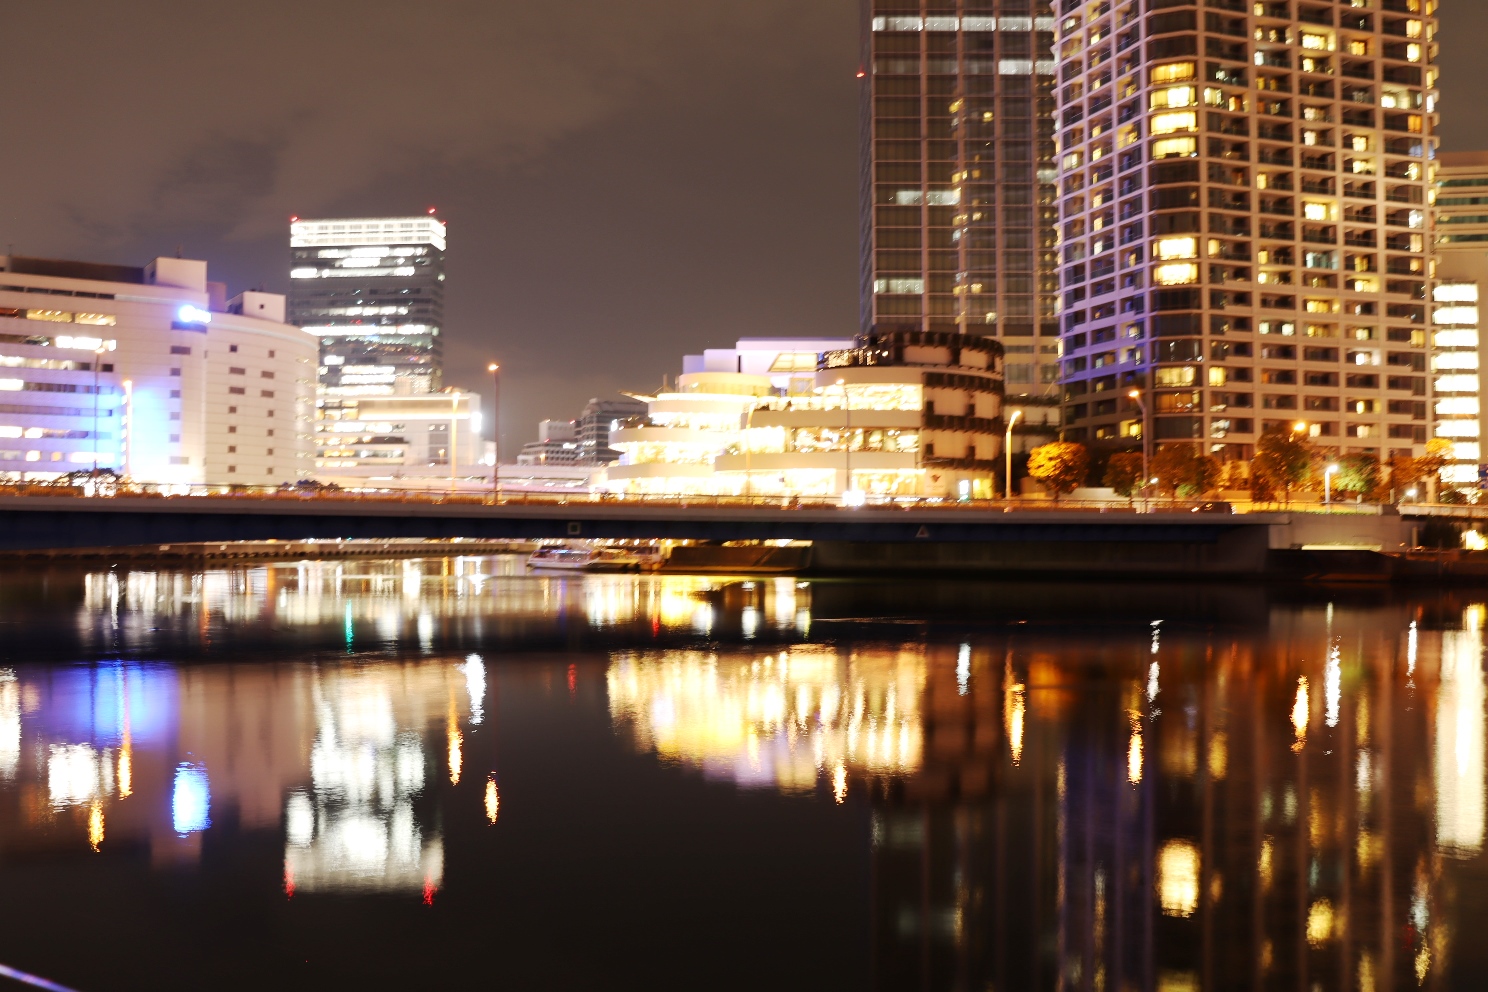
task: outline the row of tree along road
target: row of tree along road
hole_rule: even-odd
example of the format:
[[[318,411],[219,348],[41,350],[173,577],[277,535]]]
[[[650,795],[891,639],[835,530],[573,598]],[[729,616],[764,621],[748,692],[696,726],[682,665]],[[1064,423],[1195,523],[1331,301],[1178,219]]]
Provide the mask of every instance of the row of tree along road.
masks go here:
[[[1026,473],[1056,499],[1081,487],[1104,485],[1123,498],[1158,495],[1170,498],[1199,499],[1221,492],[1247,491],[1253,502],[1282,502],[1328,490],[1334,499],[1378,503],[1424,500],[1464,504],[1475,501],[1476,493],[1441,486],[1439,476],[1453,450],[1450,442],[1439,438],[1428,443],[1423,457],[1396,456],[1383,463],[1378,456],[1362,453],[1328,457],[1301,431],[1272,431],[1259,436],[1252,460],[1224,462],[1203,450],[1202,442],[1164,443],[1154,452],[1144,474],[1143,454],[1136,452],[1117,452],[1098,463],[1088,448],[1076,442],[1056,441],[1031,450]]]

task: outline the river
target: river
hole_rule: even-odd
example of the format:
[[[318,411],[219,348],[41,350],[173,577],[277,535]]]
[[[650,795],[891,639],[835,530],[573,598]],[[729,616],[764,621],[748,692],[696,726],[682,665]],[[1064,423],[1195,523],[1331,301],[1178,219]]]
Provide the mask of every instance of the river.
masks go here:
[[[1471,936],[1487,919],[1484,638],[1488,593],[1208,584],[750,579],[672,576],[531,576],[515,556],[206,567],[25,566],[0,576],[0,961],[78,990],[494,987],[517,989],[1311,990],[1474,989],[1488,986],[1488,949]]]

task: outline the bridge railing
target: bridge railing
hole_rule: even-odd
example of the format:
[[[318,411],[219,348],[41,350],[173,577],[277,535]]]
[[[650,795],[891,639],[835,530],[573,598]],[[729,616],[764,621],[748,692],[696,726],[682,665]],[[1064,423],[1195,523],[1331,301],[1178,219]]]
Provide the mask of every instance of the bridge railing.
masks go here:
[[[502,505],[594,505],[680,508],[843,509],[902,509],[907,510],[1037,512],[1080,510],[1117,514],[1169,512],[1217,513],[1248,512],[1290,512],[1376,515],[1382,512],[1380,505],[1344,503],[1230,503],[1221,501],[1144,498],[1109,500],[1033,497],[1006,499],[970,499],[906,496],[871,496],[847,501],[840,497],[808,496],[657,494],[639,495],[561,491],[551,492],[516,490],[461,491],[439,488],[345,488],[323,485],[287,486],[148,484],[108,479],[67,483],[0,483],[0,496],[58,496],[82,499],[143,498],[299,503],[328,502],[487,506]],[[1430,513],[1433,508],[1424,504],[1412,504],[1401,511]],[[1442,506],[1443,511],[1472,509]]]

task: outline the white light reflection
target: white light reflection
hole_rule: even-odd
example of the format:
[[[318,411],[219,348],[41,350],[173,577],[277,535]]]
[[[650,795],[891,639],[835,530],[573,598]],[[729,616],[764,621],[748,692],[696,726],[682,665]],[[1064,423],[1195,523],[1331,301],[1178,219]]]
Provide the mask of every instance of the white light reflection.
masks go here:
[[[1476,856],[1483,848],[1485,829],[1485,705],[1483,605],[1473,605],[1464,610],[1462,631],[1443,631],[1435,733],[1435,808],[1438,840],[1445,852],[1460,857]]]
[[[483,722],[484,712],[484,699],[486,691],[486,679],[485,666],[480,655],[472,653],[468,655],[465,663],[459,667],[464,674],[470,709],[470,724],[479,725]]]
[[[969,689],[971,654],[971,644],[964,643],[959,647],[956,672],[958,694],[963,696],[968,694]]]
[[[21,747],[21,711],[20,686],[13,669],[0,669],[0,777],[8,781],[14,779],[18,771]]]
[[[1325,669],[1325,723],[1330,728],[1335,728],[1339,724],[1341,693],[1341,647],[1335,642],[1330,649]]]
[[[197,763],[180,763],[176,769],[171,803],[173,829],[180,835],[203,831],[210,826],[210,787],[206,767]]]

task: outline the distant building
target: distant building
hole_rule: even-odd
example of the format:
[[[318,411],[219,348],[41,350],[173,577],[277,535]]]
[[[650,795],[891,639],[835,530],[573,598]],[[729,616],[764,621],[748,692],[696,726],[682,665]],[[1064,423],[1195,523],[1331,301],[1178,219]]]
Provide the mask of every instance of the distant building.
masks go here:
[[[309,477],[312,472],[316,340],[285,322],[285,299],[275,293],[247,292],[228,300],[222,284],[208,282],[206,261],[160,257],[144,268],[0,255],[0,479],[47,479],[78,470],[111,469],[145,484],[277,485]]]
[[[341,395],[381,395],[437,392],[442,386],[446,225],[431,215],[388,218],[330,219],[295,219],[291,225],[291,269],[290,320],[320,340],[320,385],[326,392]]]
[[[606,399],[592,398],[585,407],[575,425],[579,454],[576,464],[591,466],[602,466],[618,460],[621,454],[610,445],[611,433],[619,429],[628,419],[646,417],[647,404],[639,399]]]
[[[517,460],[518,465],[538,465],[570,466],[578,464],[579,458],[576,424],[572,421],[544,420],[539,423],[539,440],[525,444]]]
[[[482,433],[481,396],[472,392],[450,389],[434,394],[345,396],[322,395],[319,400],[316,477],[348,487],[460,489],[484,487],[491,474]]]

